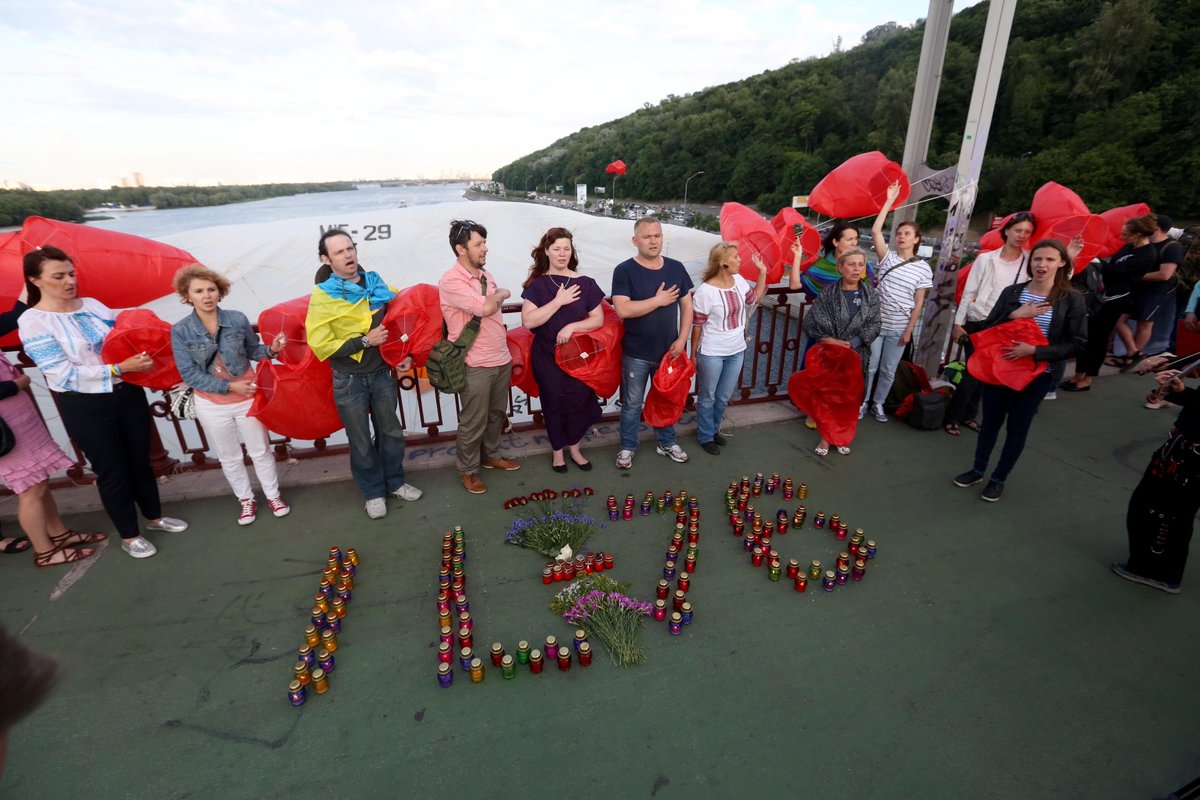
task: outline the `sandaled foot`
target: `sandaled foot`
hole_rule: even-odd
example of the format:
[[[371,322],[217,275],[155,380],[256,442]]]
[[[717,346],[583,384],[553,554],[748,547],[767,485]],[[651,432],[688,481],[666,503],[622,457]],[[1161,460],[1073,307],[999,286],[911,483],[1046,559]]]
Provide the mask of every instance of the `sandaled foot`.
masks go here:
[[[814,451],[817,455],[823,457],[827,456],[829,452],[829,448],[826,446],[817,446]]]
[[[33,545],[27,536],[20,536],[18,537],[7,537],[0,540],[0,552],[7,554],[15,554],[27,551]]]
[[[70,529],[68,529],[62,533],[56,536],[49,536],[51,543],[56,547],[64,547],[80,545],[96,544],[107,539],[107,535],[100,532],[81,532]]]
[[[1124,359],[1124,363],[1120,366],[1120,371],[1124,373],[1129,371],[1138,365],[1142,360],[1146,358],[1145,354],[1140,351],[1137,351]]]
[[[959,427],[956,423],[945,423],[944,428],[945,432],[950,435],[956,437],[961,435],[961,431]]]
[[[839,446],[836,448],[839,455],[846,456],[850,454],[851,450],[849,446]]]
[[[981,427],[977,421],[973,420],[968,420],[963,423],[963,426],[976,433],[980,433]]]
[[[84,547],[77,548],[66,546],[59,546],[43,553],[36,553],[35,558],[35,565],[39,568],[68,564],[83,560],[91,556],[96,552],[96,548]]]

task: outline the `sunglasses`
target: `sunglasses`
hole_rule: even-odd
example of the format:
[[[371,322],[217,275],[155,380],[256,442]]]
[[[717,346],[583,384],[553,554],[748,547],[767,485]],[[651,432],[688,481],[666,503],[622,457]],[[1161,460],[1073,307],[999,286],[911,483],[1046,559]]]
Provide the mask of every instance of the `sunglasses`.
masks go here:
[[[471,232],[482,228],[479,224],[472,220],[453,220],[451,223],[451,234],[453,239],[458,243],[462,243],[462,240],[469,239]]]

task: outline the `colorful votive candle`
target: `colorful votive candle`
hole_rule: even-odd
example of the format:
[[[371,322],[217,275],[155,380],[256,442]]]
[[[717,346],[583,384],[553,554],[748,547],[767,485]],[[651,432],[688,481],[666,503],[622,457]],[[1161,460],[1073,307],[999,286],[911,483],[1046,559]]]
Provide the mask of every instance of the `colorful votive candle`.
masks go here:
[[[570,649],[565,646],[560,646],[557,651],[557,663],[560,671],[570,671],[572,659]]]
[[[529,658],[529,664],[530,672],[537,675],[543,671],[544,665],[542,654],[539,649],[534,649],[530,651]]]
[[[528,641],[522,639],[518,644],[517,657],[517,661],[522,664],[528,664],[530,653],[530,647]]]
[[[591,644],[585,641],[580,644],[578,652],[578,662],[581,667],[587,667],[591,665],[593,657],[593,653],[590,645]]]
[[[442,663],[438,665],[437,675],[438,683],[441,688],[449,688],[453,682],[453,673],[449,664]]]
[[[666,600],[661,598],[655,600],[652,613],[655,620],[660,621],[664,620],[666,617]]]
[[[306,702],[307,696],[307,692],[304,686],[299,680],[294,680],[289,683],[288,695],[291,705],[296,706],[302,705]]]
[[[514,679],[516,672],[516,667],[514,659],[511,655],[504,655],[500,663],[503,679]]]
[[[669,622],[669,631],[671,635],[680,635],[683,627],[682,616],[681,612],[672,612]]]
[[[681,621],[683,625],[688,625],[691,623],[693,616],[693,607],[690,601],[683,603],[680,611]]]
[[[827,592],[833,592],[836,585],[836,578],[835,574],[831,569],[825,572],[823,579],[823,589]]]
[[[481,683],[484,679],[485,672],[483,663],[478,657],[474,657],[471,661],[469,670],[471,682],[474,683]]]

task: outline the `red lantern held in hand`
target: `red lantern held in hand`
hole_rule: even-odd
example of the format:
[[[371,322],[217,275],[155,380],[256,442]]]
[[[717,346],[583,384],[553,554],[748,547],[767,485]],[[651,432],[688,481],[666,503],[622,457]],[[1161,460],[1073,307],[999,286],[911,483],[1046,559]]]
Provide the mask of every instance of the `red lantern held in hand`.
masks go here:
[[[724,203],[719,215],[722,240],[737,244],[741,262],[739,273],[753,284],[758,278],[758,269],[753,262],[754,255],[760,256],[767,267],[767,283],[771,284],[780,281],[783,271],[776,233],[769,223],[754,211],[738,203]]]
[[[108,364],[117,364],[137,354],[145,352],[152,358],[153,363],[150,369],[136,372],[127,372],[121,376],[123,380],[136,385],[159,390],[166,390],[180,383],[182,379],[175,363],[171,340],[171,326],[147,309],[133,309],[119,312],[114,327],[105,339],[101,352],[102,360]]]
[[[380,348],[381,355],[388,364],[395,366],[411,355],[416,366],[423,367],[431,349],[441,338],[443,322],[438,287],[427,284],[416,284],[401,291],[388,304],[382,323],[388,333],[388,339]]]
[[[265,359],[258,363],[256,375],[257,390],[248,415],[257,418],[269,431],[298,440],[312,440],[326,438],[343,427],[334,402],[332,386],[332,371],[327,362],[314,359],[302,368],[277,365]]]
[[[1055,182],[1047,182],[1036,191],[1032,200],[1030,209],[1037,219],[1039,227],[1049,224],[1053,221],[1065,217],[1090,214],[1090,212],[1083,200],[1072,190]]]
[[[540,397],[540,390],[533,373],[531,357],[531,350],[534,338],[533,332],[522,326],[506,331],[507,344],[512,360],[510,385],[519,389],[530,397]]]
[[[1082,242],[1082,248],[1073,261],[1074,274],[1080,272],[1107,247],[1109,236],[1109,228],[1103,217],[1093,214],[1079,214],[1056,219],[1044,226],[1039,226],[1037,239],[1030,242],[1031,246],[1044,239],[1056,240],[1068,246],[1078,237]]]
[[[287,343],[277,357],[282,364],[296,368],[307,366],[310,360],[315,360],[315,355],[308,346],[305,322],[311,295],[305,295],[275,305],[263,310],[258,317],[258,324],[260,335],[264,343],[270,346],[281,331],[287,337]]]
[[[1010,360],[1003,357],[1003,352],[1018,342],[1041,346],[1049,343],[1034,319],[1023,318],[1009,321],[970,335],[975,350],[968,361],[967,368],[972,376],[984,383],[1006,386],[1018,391],[1028,386],[1046,367],[1045,362],[1038,362],[1031,356]]]
[[[857,217],[877,214],[886,200],[888,187],[894,183],[900,183],[900,193],[895,202],[896,207],[903,205],[911,194],[910,180],[898,163],[891,161],[881,152],[874,151],[854,156],[827,174],[811,191],[808,202],[809,207],[821,214],[832,217]]]
[[[856,432],[859,406],[863,395],[864,383],[861,359],[854,349],[840,345],[819,343],[809,349],[805,357],[805,369],[793,374],[788,383],[788,395],[793,404],[813,420],[821,437],[833,446],[849,446]]]
[[[652,378],[651,385],[643,407],[643,419],[649,424],[655,427],[667,427],[675,424],[681,416],[690,390],[695,367],[685,352],[674,358],[668,353],[664,356]]]
[[[591,388],[601,398],[606,399],[614,395],[621,382],[621,369],[623,325],[612,306],[606,301],[601,301],[604,321],[601,327],[592,331],[574,333],[568,341],[555,349],[555,360],[559,367]]]
[[[792,245],[796,239],[796,225],[801,226],[801,244],[803,256],[800,266],[802,271],[816,262],[820,256],[821,235],[796,209],[788,207],[780,210],[772,220],[771,223],[777,234],[777,240],[780,258],[784,271],[790,268],[792,257]]]

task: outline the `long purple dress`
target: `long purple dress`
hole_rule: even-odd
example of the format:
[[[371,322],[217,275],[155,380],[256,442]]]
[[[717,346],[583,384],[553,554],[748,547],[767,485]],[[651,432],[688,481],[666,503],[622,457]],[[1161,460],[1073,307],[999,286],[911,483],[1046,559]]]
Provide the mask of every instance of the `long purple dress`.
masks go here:
[[[557,310],[545,323],[533,330],[534,336],[531,352],[533,373],[540,390],[541,405],[549,439],[553,449],[558,450],[578,443],[591,426],[599,420],[602,414],[600,403],[594,391],[577,379],[565,373],[556,363],[554,357],[558,332],[566,325],[584,320],[603,300],[603,292],[592,278],[584,276],[568,278],[543,275],[534,280],[522,293],[522,298],[540,307],[552,301],[561,286],[579,285],[580,297],[574,302]]]

